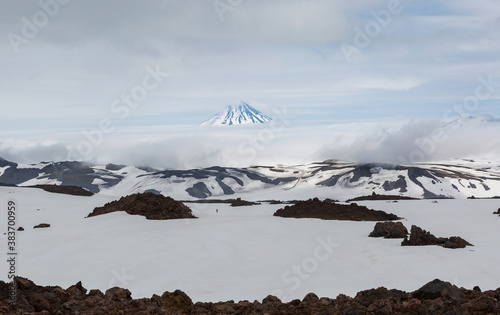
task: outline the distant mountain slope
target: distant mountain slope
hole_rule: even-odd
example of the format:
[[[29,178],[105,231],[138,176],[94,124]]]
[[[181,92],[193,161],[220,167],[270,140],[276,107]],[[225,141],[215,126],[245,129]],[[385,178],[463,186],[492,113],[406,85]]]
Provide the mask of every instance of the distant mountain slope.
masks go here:
[[[33,165],[22,165],[1,159],[0,164],[0,185],[12,185],[25,186],[53,184],[82,187],[94,193],[121,196],[139,192],[153,191],[179,198],[201,198],[230,196],[236,194],[255,193],[265,199],[284,199],[288,200],[320,196],[343,200],[374,193],[424,198],[446,197],[450,198],[485,197],[493,197],[500,196],[500,165],[490,162],[478,162],[470,160],[455,160],[444,163],[428,163],[408,166],[383,164],[355,163],[332,161],[292,166],[259,166],[244,168],[214,167],[186,170],[163,170],[141,169],[136,167],[110,164],[106,165],[93,165],[81,162],[45,162]]]
[[[251,124],[264,123],[272,120],[271,118],[244,102],[240,102],[239,104],[234,106],[230,105],[209,120],[201,124],[207,126],[239,125]]]

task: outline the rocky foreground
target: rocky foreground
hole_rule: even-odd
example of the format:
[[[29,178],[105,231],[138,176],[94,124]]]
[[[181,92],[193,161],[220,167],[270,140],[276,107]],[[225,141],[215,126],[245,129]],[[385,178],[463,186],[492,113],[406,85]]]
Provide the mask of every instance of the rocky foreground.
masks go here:
[[[42,287],[25,278],[17,277],[15,281],[17,288],[15,305],[10,305],[11,284],[0,281],[0,314],[208,314],[319,314],[323,315],[391,314],[497,314],[500,310],[500,288],[483,292],[477,286],[472,290],[457,287],[449,283],[436,279],[413,292],[406,292],[394,289],[390,290],[383,287],[360,292],[353,298],[341,294],[336,298],[319,298],[313,293],[306,295],[303,300],[296,300],[286,303],[281,302],[277,297],[267,296],[262,302],[256,301],[205,303],[200,302],[194,303],[183,291],[166,292],[159,296],[154,294],[151,298],[133,299],[129,290],[116,287],[109,289],[104,293],[98,290],[87,291],[80,282],[66,289],[55,286]]]

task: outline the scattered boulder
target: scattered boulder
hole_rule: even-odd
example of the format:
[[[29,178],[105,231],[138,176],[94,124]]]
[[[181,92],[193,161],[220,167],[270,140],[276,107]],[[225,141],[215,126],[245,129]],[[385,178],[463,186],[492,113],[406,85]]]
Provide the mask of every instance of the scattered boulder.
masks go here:
[[[408,235],[408,231],[404,225],[400,222],[377,222],[375,226],[373,231],[369,235],[369,237],[374,237],[395,238],[403,238]]]
[[[41,223],[39,224],[35,226],[34,225],[34,229],[39,228],[46,228],[50,227],[50,224],[46,223]]]
[[[416,298],[422,300],[432,300],[440,298],[447,301],[451,301],[460,304],[465,302],[466,300],[464,293],[457,287],[448,282],[442,281],[436,278],[411,294]]]
[[[410,237],[405,236],[405,237],[401,244],[403,246],[418,246],[437,245],[442,246],[446,248],[450,248],[454,249],[459,248],[464,248],[467,246],[474,246],[468,242],[460,237],[456,236],[453,236],[449,238],[439,237],[439,238],[427,231],[422,229],[418,226],[412,225],[410,235]]]
[[[285,207],[276,211],[273,216],[276,216],[290,218],[315,218],[329,220],[371,221],[382,221],[399,220],[400,218],[393,214],[378,210],[371,210],[364,206],[360,206],[355,203],[352,203],[348,205],[340,204],[330,201],[321,201],[317,198],[316,198],[305,201],[300,201],[293,205]]]
[[[24,231],[24,229],[21,225],[20,227],[18,227],[17,231]]]
[[[500,216],[500,208],[495,212],[492,213],[494,214],[499,214]]]
[[[119,200],[108,203],[101,207],[97,207],[87,216],[90,217],[105,214],[118,211],[124,211],[129,214],[134,215],[141,215],[150,220],[165,220],[174,219],[197,218],[192,213],[190,208],[184,205],[183,203],[162,195],[149,192],[147,193],[139,193],[120,198]]]

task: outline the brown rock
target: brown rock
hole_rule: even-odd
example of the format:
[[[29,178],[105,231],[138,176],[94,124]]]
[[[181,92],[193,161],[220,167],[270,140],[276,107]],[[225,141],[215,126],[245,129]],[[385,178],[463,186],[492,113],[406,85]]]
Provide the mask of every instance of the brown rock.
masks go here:
[[[401,245],[404,246],[414,246],[435,245],[440,245],[441,241],[431,233],[424,230],[417,226],[413,225],[412,224],[409,240],[406,236]]]
[[[97,289],[93,289],[89,291],[88,295],[89,297],[96,296],[101,297],[99,298],[103,298],[106,296],[99,290]]]
[[[466,300],[465,296],[460,289],[451,283],[442,281],[438,279],[435,279],[422,287],[413,293],[413,297],[423,300],[433,300],[439,298],[455,302],[460,304],[465,302]]]
[[[474,246],[468,242],[460,237],[456,236],[453,236],[448,239],[447,239],[443,245],[443,247],[448,248],[456,249],[457,248],[464,248],[467,246]]]
[[[70,286],[66,291],[70,296],[70,299],[82,299],[86,297],[86,293],[87,291],[82,285],[81,281],[80,281],[74,285]]]
[[[315,218],[329,220],[371,221],[383,221],[398,220],[400,218],[393,214],[378,210],[371,210],[364,206],[360,206],[355,203],[352,203],[348,205],[340,204],[329,201],[321,201],[317,198],[316,198],[305,201],[299,201],[294,205],[285,207],[276,211],[273,216],[277,216],[291,218]]]
[[[313,293],[309,293],[303,298],[302,303],[317,303],[319,300],[318,296],[315,294]]]
[[[48,310],[51,308],[50,305],[44,297],[38,293],[34,292],[32,292],[26,296],[28,303],[33,306],[33,307],[36,312],[40,312],[44,310]]]
[[[173,292],[164,292],[161,298],[161,307],[166,310],[170,312],[182,313],[189,313],[194,306],[192,301],[190,297],[186,295],[183,291],[177,290]]]
[[[282,303],[280,299],[277,297],[273,295],[268,295],[267,297],[263,299],[262,304],[269,305],[275,305],[280,304]]]
[[[247,206],[258,205],[261,203],[247,201],[245,200],[240,199],[242,198],[237,198],[231,202],[230,206],[234,207],[243,206]]]
[[[410,237],[405,237],[401,244],[403,246],[416,246],[437,245],[442,246],[446,248],[464,248],[467,246],[474,246],[462,238],[457,236],[453,236],[449,238],[437,237],[430,233],[412,224],[411,230]]]
[[[414,299],[414,298],[407,302],[405,302],[403,303],[403,307],[409,311],[411,313],[419,313],[422,308],[424,307],[422,303],[419,299]]]
[[[383,315],[398,314],[498,314],[500,310],[500,289],[483,292],[477,288],[472,290],[457,287],[437,279],[425,285],[417,291],[410,293],[382,288],[360,291],[354,299],[341,294],[335,299],[323,298],[319,299],[314,293],[307,294],[302,301],[297,299],[284,304],[276,296],[268,296],[261,302],[242,301],[236,304],[232,301],[213,303],[192,302],[186,294],[178,290],[172,293],[166,292],[161,296],[154,295],[150,298],[132,299],[129,291],[121,288],[111,288],[104,294],[98,290],[92,290],[87,294],[80,282],[64,290],[59,287],[41,287],[24,278],[15,278],[18,285],[16,309],[7,305],[6,293],[9,287],[8,283],[0,281],[0,314],[166,314],[281,314],[340,314],[344,315],[367,314]]]
[[[50,224],[46,223],[41,223],[39,224],[35,226],[34,225],[34,229],[39,228],[46,228],[50,227]]]
[[[375,226],[373,231],[369,235],[369,237],[374,237],[395,238],[403,238],[408,235],[408,231],[404,225],[400,222],[377,222]]]
[[[124,211],[129,214],[134,215],[141,215],[151,220],[165,220],[172,219],[195,218],[192,214],[191,209],[186,206],[181,202],[175,200],[169,197],[166,197],[160,194],[156,194],[150,192],[146,193],[135,194],[120,198],[119,200],[108,203],[101,207],[97,207],[87,216],[90,217],[105,214],[118,211]]]
[[[25,290],[29,290],[35,288],[36,288],[36,286],[31,280],[24,278],[20,277],[16,277],[15,279],[16,283],[18,289]]]
[[[389,300],[398,302],[402,300],[407,300],[409,297],[407,293],[405,292],[393,289],[394,290],[389,290],[384,287],[378,287],[380,288],[362,291],[358,292],[355,298],[360,305],[368,306],[377,302]]]
[[[464,309],[468,311],[473,314],[498,314],[500,309],[499,310],[498,301],[494,298],[486,296],[481,296],[463,305]]]
[[[105,298],[110,300],[117,301],[130,300],[131,298],[131,292],[127,289],[125,289],[117,287],[114,287],[107,290],[106,291],[104,295]]]

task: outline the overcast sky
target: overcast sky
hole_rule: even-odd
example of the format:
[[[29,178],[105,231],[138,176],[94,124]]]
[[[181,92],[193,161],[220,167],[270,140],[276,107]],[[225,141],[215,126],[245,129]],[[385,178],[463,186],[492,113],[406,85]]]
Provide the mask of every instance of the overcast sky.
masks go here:
[[[89,149],[81,145],[83,159],[109,160],[169,167],[207,166],[214,163],[242,164],[238,158],[227,161],[229,147],[223,145],[225,136],[238,134],[246,142],[252,135],[258,136],[258,130],[209,131],[195,127],[229,104],[244,100],[257,104],[260,110],[276,118],[275,111],[287,112],[286,130],[265,143],[268,148],[294,144],[309,150],[308,154],[279,150],[288,153],[269,161],[300,162],[335,154],[355,159],[368,154],[343,140],[344,152],[327,151],[336,145],[328,131],[356,123],[358,128],[348,128],[343,138],[354,139],[356,146],[376,134],[380,134],[379,144],[387,138],[387,130],[422,130],[400,142],[411,144],[402,155],[415,151],[414,140],[431,135],[436,128],[462,116],[500,116],[500,0],[409,1],[233,0],[121,1],[84,0],[5,1],[0,12],[0,101],[3,108],[0,129],[0,155],[22,162],[34,162],[44,159],[66,159],[68,147],[75,149],[83,141],[91,141],[82,134],[108,128],[102,140],[94,133],[96,145]],[[314,148],[301,131],[315,125]],[[462,152],[450,149],[438,154],[441,159]],[[169,148],[163,157],[152,157],[160,146]],[[481,153],[497,152],[496,143],[490,143]],[[199,153],[200,144],[210,147]],[[389,159],[376,155],[381,162]]]

